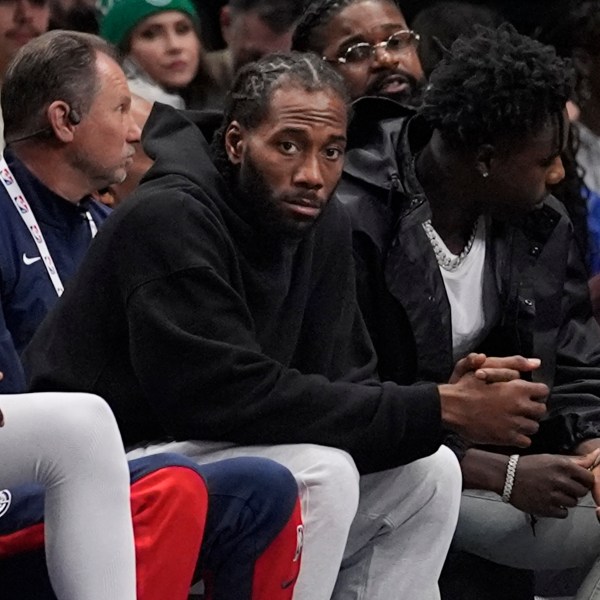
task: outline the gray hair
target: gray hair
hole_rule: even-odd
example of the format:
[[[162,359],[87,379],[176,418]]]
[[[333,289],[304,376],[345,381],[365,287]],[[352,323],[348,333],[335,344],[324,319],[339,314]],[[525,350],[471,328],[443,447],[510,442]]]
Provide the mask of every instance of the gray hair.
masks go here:
[[[99,87],[96,65],[97,54],[102,53],[116,60],[116,52],[107,42],[94,35],[73,31],[55,30],[44,34],[26,44],[18,51],[7,70],[2,89],[1,106],[5,124],[5,138],[7,143],[50,133],[46,112],[49,105],[56,100],[62,100],[81,117],[88,113]]]

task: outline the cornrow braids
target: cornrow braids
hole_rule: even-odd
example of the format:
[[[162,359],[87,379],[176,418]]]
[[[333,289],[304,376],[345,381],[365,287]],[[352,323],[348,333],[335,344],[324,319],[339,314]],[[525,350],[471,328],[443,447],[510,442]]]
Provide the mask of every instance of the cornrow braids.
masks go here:
[[[315,55],[296,52],[270,54],[256,62],[249,63],[239,70],[226,100],[223,124],[214,135],[211,145],[212,156],[216,166],[225,176],[231,172],[231,164],[225,151],[224,136],[228,126],[234,120],[247,129],[253,129],[262,123],[268,113],[272,95],[278,89],[286,87],[295,87],[310,92],[330,90],[348,104],[349,99],[343,79],[325,62]]]
[[[496,29],[477,26],[473,37],[459,37],[452,46],[450,52],[432,73],[420,112],[431,125],[439,130],[446,142],[457,148],[472,149],[482,144],[494,142],[501,138],[521,136],[536,132],[546,123],[553,119],[562,124],[562,112],[573,90],[574,74],[569,60],[559,58],[554,49],[519,33],[508,23]]]
[[[313,52],[321,54],[325,45],[319,36],[319,32],[340,12],[348,6],[366,0],[315,0],[307,6],[294,31],[292,39],[292,49],[301,52]],[[382,2],[387,2],[397,6],[396,0],[379,0]]]

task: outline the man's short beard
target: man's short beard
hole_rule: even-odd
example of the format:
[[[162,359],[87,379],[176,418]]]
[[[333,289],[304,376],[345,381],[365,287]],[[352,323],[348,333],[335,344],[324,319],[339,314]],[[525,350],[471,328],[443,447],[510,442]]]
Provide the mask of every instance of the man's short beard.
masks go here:
[[[311,221],[296,220],[292,216],[288,216],[282,211],[278,200],[274,197],[273,192],[253,159],[248,154],[242,166],[232,166],[224,173],[232,192],[236,197],[236,203],[241,209],[245,218],[255,227],[268,236],[281,240],[298,240],[304,237],[313,227],[321,215]]]
[[[404,74],[410,85],[407,91],[395,94],[388,94],[382,93],[379,89],[383,80],[389,77],[390,73],[386,74],[382,73],[381,77],[376,80],[365,92],[365,96],[382,96],[393,100],[405,106],[412,108],[419,108],[422,102],[424,92],[426,85],[425,79],[418,80],[409,74]]]

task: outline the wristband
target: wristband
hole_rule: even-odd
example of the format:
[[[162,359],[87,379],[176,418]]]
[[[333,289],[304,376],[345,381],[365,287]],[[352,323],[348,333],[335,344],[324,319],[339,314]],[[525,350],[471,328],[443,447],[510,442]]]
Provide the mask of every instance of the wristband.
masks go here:
[[[507,466],[505,482],[502,494],[502,501],[509,504],[515,479],[517,464],[520,456],[515,454],[510,456]]]

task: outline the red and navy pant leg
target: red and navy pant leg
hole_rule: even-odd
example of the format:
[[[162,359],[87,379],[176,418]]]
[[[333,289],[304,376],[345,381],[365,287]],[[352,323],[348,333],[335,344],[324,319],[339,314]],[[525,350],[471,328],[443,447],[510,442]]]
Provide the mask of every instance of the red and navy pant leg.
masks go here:
[[[288,470],[276,463],[262,458],[237,458],[199,466],[182,456],[171,454],[159,454],[130,461],[132,510],[135,538],[138,600],[185,600],[194,577],[201,545],[199,572],[204,575],[207,583],[207,600],[290,600],[300,566],[303,531],[296,482]],[[3,596],[12,600],[56,600],[48,581],[43,552],[43,487],[31,484],[0,492],[0,588]]]
[[[267,459],[247,457],[231,459],[198,466],[209,490],[209,508],[201,556],[200,567],[206,583],[206,600],[290,600],[300,567],[303,536],[303,530],[297,485],[291,473],[281,465]]]
[[[203,478],[193,463],[182,456],[171,454],[160,454],[135,460],[129,463],[131,479],[131,504],[135,539],[137,590],[138,600],[186,600],[197,564],[203,536],[208,506],[208,492]],[[0,491],[0,582],[1,596],[13,600],[55,600],[48,578],[44,556],[44,533],[43,516],[44,491],[42,486],[31,484]]]

